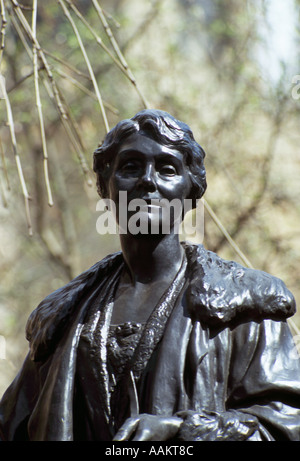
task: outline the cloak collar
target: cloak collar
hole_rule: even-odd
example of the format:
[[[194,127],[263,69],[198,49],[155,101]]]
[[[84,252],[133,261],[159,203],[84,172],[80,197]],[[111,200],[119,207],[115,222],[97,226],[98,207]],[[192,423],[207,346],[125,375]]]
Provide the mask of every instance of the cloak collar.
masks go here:
[[[267,318],[282,320],[295,314],[295,301],[292,295],[281,280],[264,272],[253,269],[246,268],[235,262],[224,260],[214,253],[205,249],[202,245],[194,245],[187,243],[183,243],[186,252],[187,264],[186,276],[187,280],[186,298],[188,311],[191,316],[210,326],[222,326],[234,320],[253,320]],[[32,313],[28,320],[26,328],[26,336],[30,344],[30,355],[33,360],[38,361],[43,359],[52,352],[84,302],[93,290],[104,289],[104,298],[107,284],[113,275],[120,271],[124,263],[122,253],[119,252],[108,256],[77,277],[69,283],[46,297]]]
[[[233,261],[226,261],[213,252],[207,250],[201,245],[184,245],[189,263],[189,275],[190,281],[186,294],[190,314],[210,326],[220,326],[232,321],[261,320],[267,318],[277,320],[283,320],[293,315],[296,310],[295,301],[293,295],[286,287],[283,281],[263,271],[244,267]]]

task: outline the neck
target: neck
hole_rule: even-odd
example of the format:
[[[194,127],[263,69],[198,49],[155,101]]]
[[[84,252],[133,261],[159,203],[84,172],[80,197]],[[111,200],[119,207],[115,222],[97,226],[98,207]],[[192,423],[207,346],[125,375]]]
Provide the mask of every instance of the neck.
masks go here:
[[[120,239],[123,255],[132,284],[139,282],[144,284],[153,282],[157,280],[167,280],[171,281],[175,276],[181,266],[183,254],[183,250],[180,244],[178,234],[171,233],[163,236],[134,236],[130,234],[121,234]]]

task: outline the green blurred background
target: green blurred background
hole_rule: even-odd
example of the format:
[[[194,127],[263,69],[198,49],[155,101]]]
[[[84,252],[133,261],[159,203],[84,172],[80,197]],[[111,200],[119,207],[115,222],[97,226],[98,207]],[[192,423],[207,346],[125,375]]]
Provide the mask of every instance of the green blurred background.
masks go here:
[[[92,171],[92,153],[107,131],[123,118],[129,118],[146,106],[165,110],[190,125],[197,140],[205,149],[208,187],[205,197],[217,217],[253,267],[266,271],[283,279],[300,305],[300,157],[299,153],[300,137],[299,123],[300,107],[300,59],[299,0],[226,0],[80,0],[72,2],[64,0],[23,0],[19,8],[15,1],[1,0],[0,184],[0,397],[18,370],[29,349],[24,335],[28,315],[45,296],[108,254],[119,249],[118,236],[99,235],[96,230],[98,196]],[[243,262],[216,222],[205,210],[204,245],[227,259]],[[43,156],[48,156],[50,187],[46,187]],[[300,317],[297,313],[293,318],[293,331],[297,342]],[[50,188],[54,206],[48,205]],[[27,227],[30,212],[30,233]]]

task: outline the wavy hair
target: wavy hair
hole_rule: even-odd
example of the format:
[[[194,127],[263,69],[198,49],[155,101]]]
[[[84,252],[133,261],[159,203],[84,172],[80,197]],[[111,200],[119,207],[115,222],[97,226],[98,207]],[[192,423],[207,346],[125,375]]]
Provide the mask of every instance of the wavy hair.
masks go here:
[[[194,203],[203,195],[207,187],[204,163],[205,153],[203,149],[195,140],[192,132],[188,125],[176,119],[165,111],[145,109],[139,112],[133,118],[120,121],[106,136],[102,144],[94,151],[94,160],[93,169],[97,176],[97,189],[100,196],[104,198],[108,196],[107,184],[112,170],[112,166],[115,158],[118,153],[118,148],[121,142],[132,134],[140,132],[150,137],[160,144],[176,149],[183,155],[185,163],[188,169],[192,185],[190,196]]]

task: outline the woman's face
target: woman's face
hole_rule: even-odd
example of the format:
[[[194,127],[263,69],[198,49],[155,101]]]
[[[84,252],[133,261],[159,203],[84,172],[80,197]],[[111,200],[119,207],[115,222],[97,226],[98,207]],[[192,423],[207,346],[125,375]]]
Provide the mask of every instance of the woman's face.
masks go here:
[[[139,209],[139,222],[151,223],[154,229],[162,225],[164,219],[168,219],[171,229],[179,218],[171,203],[183,206],[184,202],[191,190],[191,182],[183,155],[178,151],[172,148],[164,146],[142,133],[129,135],[120,146],[114,161],[111,174],[108,183],[109,198],[115,202],[117,217],[126,210],[127,223]],[[138,203],[145,205],[137,208]],[[182,207],[180,218],[182,217]]]

